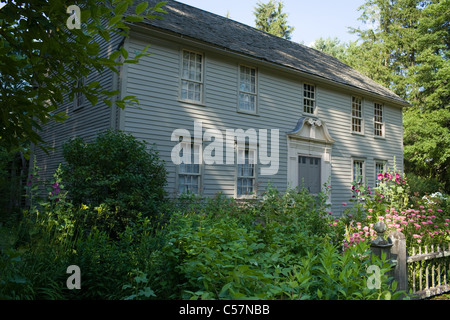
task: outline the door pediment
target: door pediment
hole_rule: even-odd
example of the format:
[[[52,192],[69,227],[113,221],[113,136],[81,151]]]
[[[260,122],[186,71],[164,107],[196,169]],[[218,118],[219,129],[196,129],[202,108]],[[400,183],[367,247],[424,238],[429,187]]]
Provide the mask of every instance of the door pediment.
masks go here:
[[[299,119],[299,120],[295,128],[291,131],[286,134],[291,138],[299,139],[304,140],[313,141],[330,144],[334,143],[335,141],[329,133],[325,122],[317,118],[311,117],[303,117]]]

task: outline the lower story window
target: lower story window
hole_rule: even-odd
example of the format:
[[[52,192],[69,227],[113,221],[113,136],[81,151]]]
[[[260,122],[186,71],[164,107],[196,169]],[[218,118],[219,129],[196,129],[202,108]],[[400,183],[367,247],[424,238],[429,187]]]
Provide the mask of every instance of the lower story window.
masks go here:
[[[200,193],[201,175],[201,171],[199,159],[200,151],[200,145],[194,144],[186,144],[182,144],[181,157],[187,149],[190,151],[190,161],[187,163],[182,162],[179,166],[178,171],[178,191],[180,194],[185,193],[191,193],[198,194]]]
[[[253,194],[255,191],[256,170],[255,169],[255,157],[256,155],[255,150],[243,149],[238,150],[238,157],[237,180],[237,196],[244,196]]]
[[[381,178],[380,180],[379,175],[383,175],[385,168],[385,163],[383,162],[376,162],[375,167],[375,182],[376,186],[379,186],[381,181]]]
[[[364,181],[364,161],[360,160],[354,160],[353,163],[353,181],[361,183],[365,182]]]

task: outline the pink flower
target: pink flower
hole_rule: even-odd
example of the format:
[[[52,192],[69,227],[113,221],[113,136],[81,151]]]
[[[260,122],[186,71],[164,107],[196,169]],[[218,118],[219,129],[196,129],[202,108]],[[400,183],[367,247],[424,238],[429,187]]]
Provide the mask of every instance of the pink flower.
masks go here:
[[[342,205],[345,206],[348,204],[345,202],[343,202]]]
[[[383,178],[383,174],[381,173],[380,173],[377,175],[377,179],[380,180],[384,179]]]

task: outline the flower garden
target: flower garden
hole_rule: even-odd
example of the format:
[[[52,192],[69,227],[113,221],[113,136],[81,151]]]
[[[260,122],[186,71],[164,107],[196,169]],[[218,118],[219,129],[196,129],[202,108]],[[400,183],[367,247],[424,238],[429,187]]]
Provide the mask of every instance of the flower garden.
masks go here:
[[[354,181],[352,185],[352,197],[349,203],[341,203],[344,208],[344,217],[332,218],[330,224],[336,228],[344,229],[344,247],[351,246],[362,241],[370,241],[375,239],[376,233],[373,228],[376,222],[383,221],[387,227],[387,232],[394,231],[402,232],[406,236],[407,248],[411,251],[413,247],[446,244],[450,242],[450,222],[448,208],[448,198],[439,193],[434,193],[419,199],[411,197],[407,179],[398,172],[388,172],[378,175],[378,185],[374,190]]]
[[[98,137],[97,141],[87,144],[80,140],[72,140],[65,148],[66,165],[57,169],[53,180],[46,186],[40,186],[39,168],[34,167],[27,184],[30,207],[22,212],[20,223],[8,225],[8,245],[0,251],[0,299],[60,300],[86,299],[119,300],[157,299],[172,300],[196,299],[335,300],[355,300],[398,299],[406,294],[396,290],[396,283],[389,278],[390,262],[376,257],[369,260],[370,241],[376,237],[372,226],[382,220],[389,230],[399,230],[406,235],[408,250],[423,245],[440,245],[450,241],[449,202],[446,196],[437,193],[424,197],[412,196],[406,177],[394,171],[379,174],[377,188],[371,188],[355,181],[350,187],[352,192],[347,203],[342,203],[344,214],[340,217],[333,216],[327,204],[329,185],[318,195],[312,195],[306,190],[289,189],[282,193],[270,186],[258,201],[242,203],[218,194],[215,198],[203,199],[190,194],[169,201],[164,195],[165,170],[157,155],[133,138],[120,133],[110,133]],[[71,290],[66,286],[67,268],[72,264],[81,269],[81,290]],[[379,288],[368,288],[367,281],[369,264],[380,268],[381,284]],[[38,198],[41,187],[47,187],[46,197]]]

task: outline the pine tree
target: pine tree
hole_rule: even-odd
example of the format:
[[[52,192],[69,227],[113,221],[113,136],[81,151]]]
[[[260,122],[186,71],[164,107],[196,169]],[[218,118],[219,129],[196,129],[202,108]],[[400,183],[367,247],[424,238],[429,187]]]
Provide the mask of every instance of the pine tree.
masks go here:
[[[366,30],[356,29],[351,30],[359,35],[359,40],[347,50],[347,63],[389,88],[411,103],[411,107],[404,109],[404,147],[405,171],[414,173],[424,178],[437,178],[445,185],[447,193],[450,189],[450,100],[450,65],[449,61],[450,49],[450,0],[367,0],[360,8],[363,12],[360,19],[370,27]]]
[[[284,4],[280,1],[271,0],[265,4],[260,1],[255,9],[254,14],[256,18],[255,20],[256,26],[258,29],[277,36],[290,40],[294,28],[287,25],[287,14],[283,12]]]

